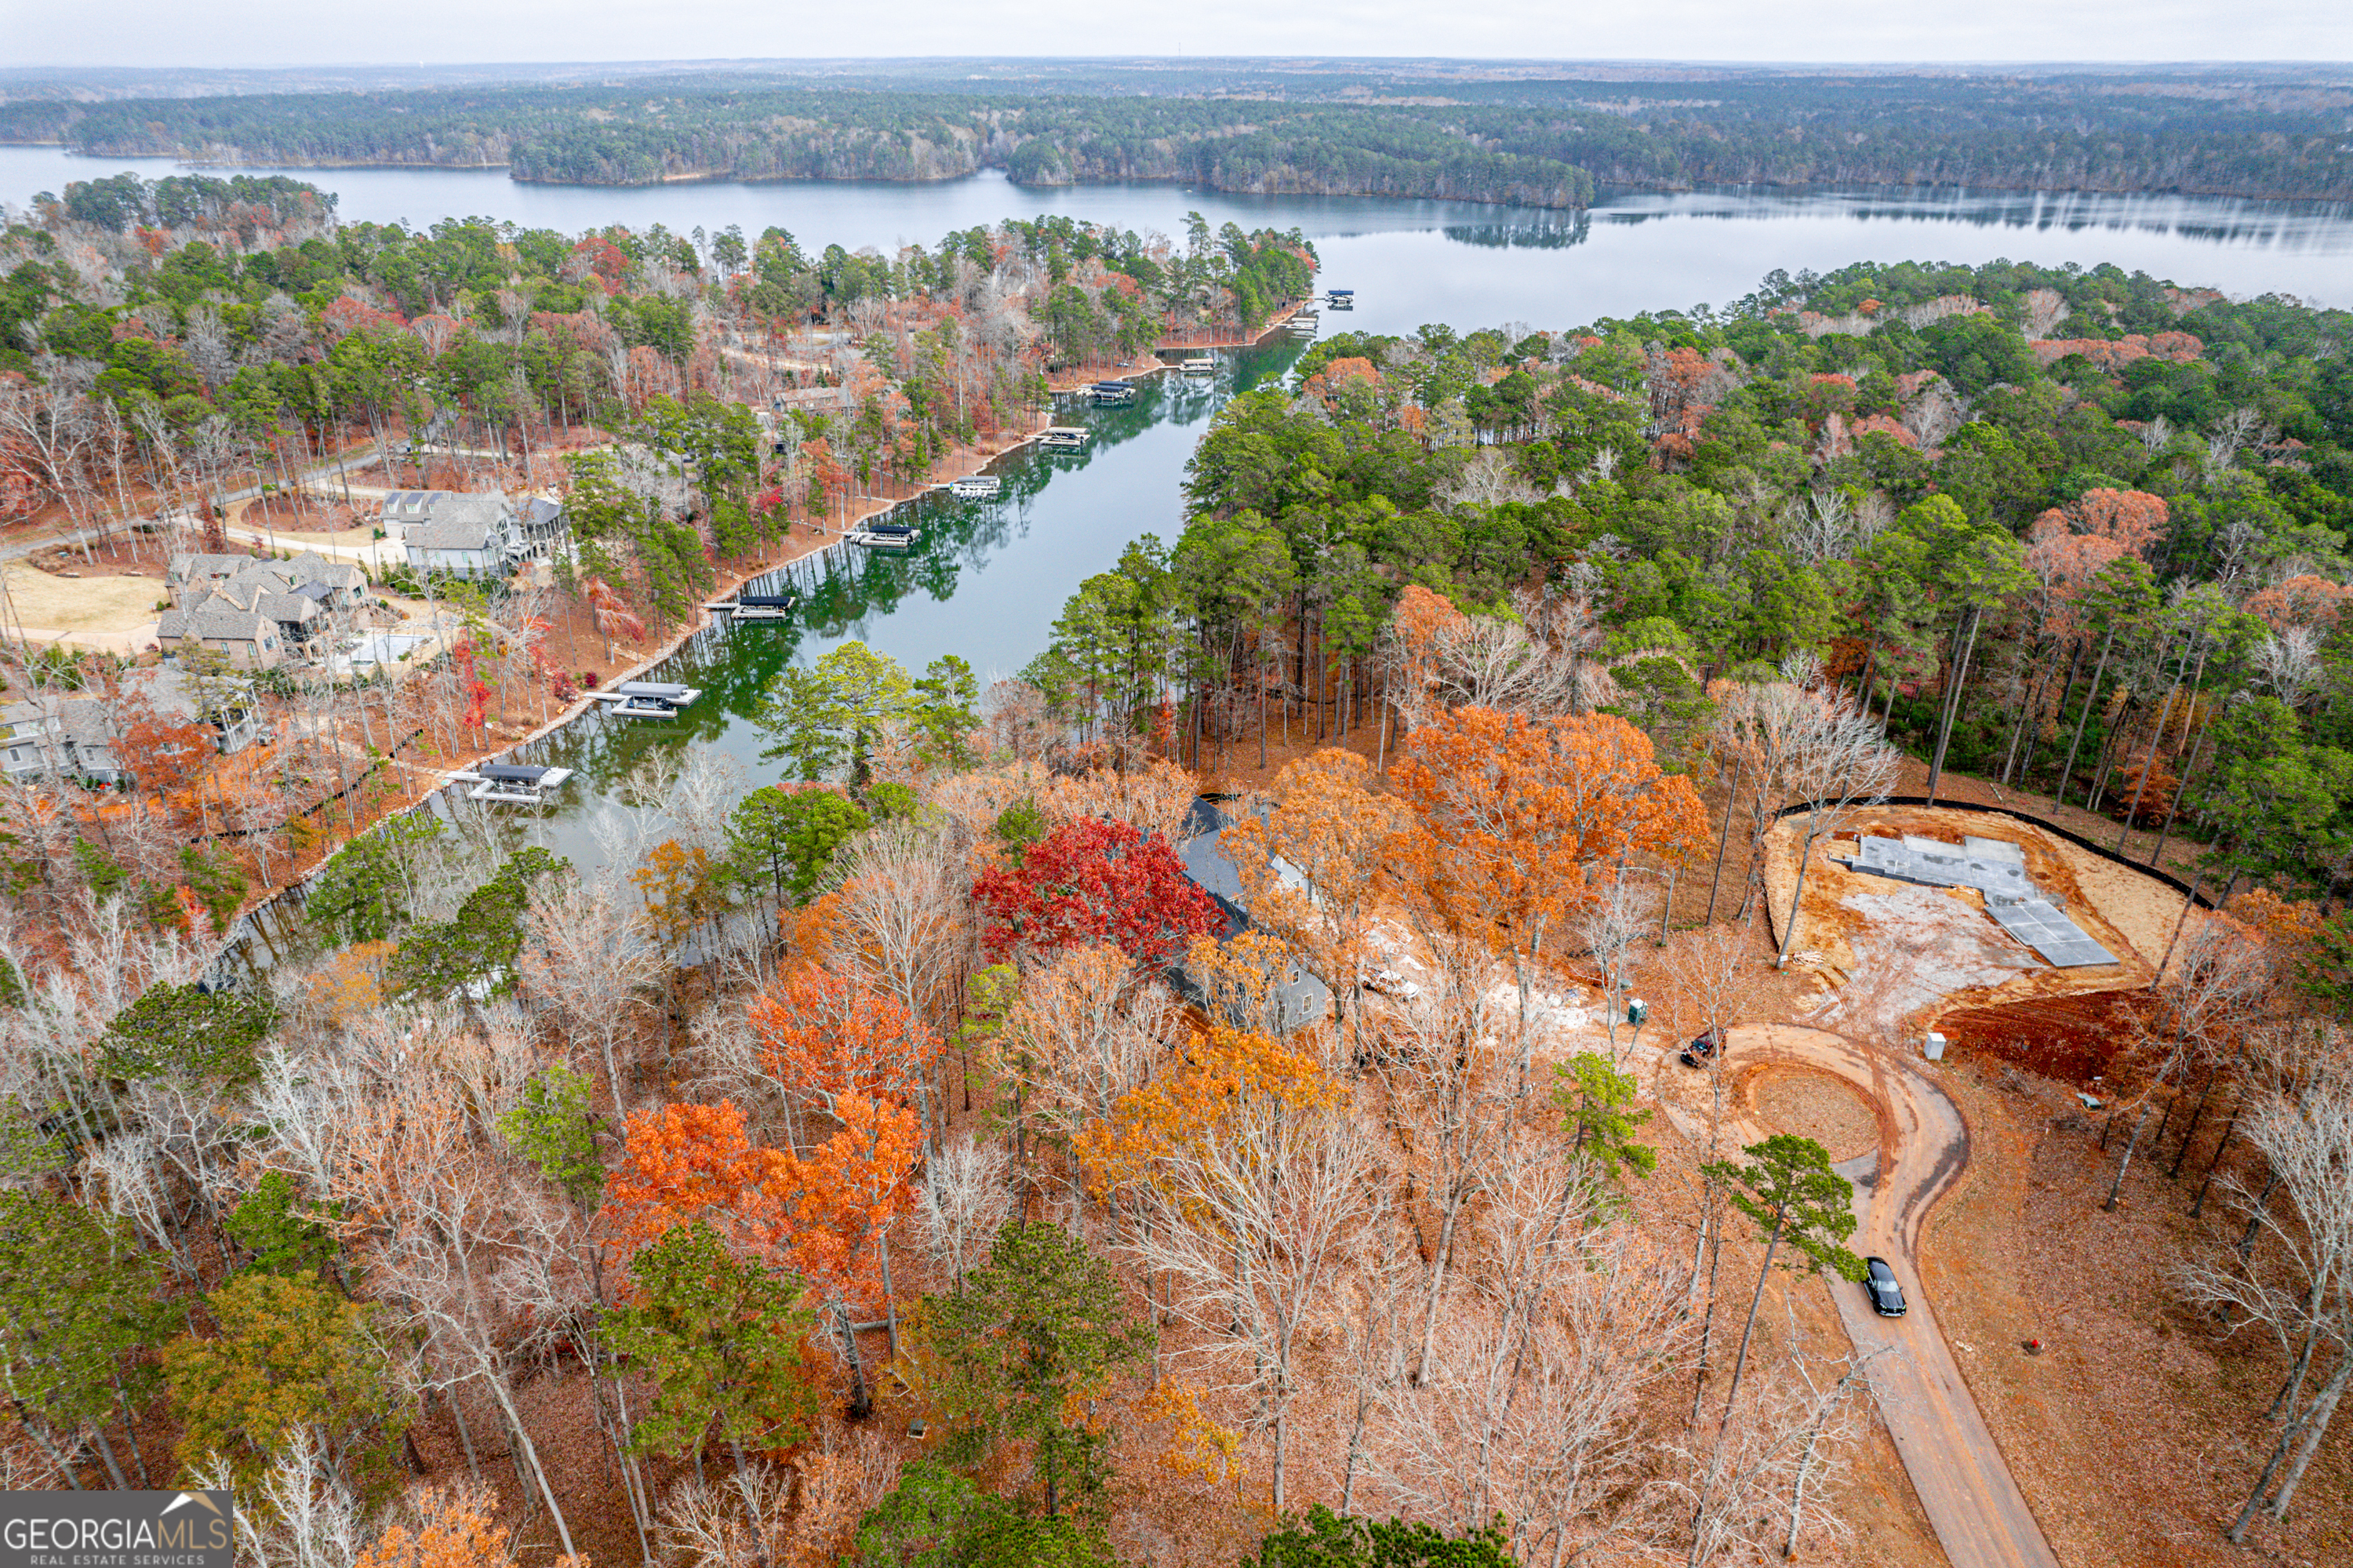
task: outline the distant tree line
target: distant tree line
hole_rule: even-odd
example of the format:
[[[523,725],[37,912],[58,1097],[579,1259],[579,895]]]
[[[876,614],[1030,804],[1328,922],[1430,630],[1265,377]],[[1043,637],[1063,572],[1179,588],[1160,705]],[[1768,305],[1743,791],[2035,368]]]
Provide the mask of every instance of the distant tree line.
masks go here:
[[[2339,198],[2353,196],[2353,154],[2325,93],[2226,85],[2192,96],[2155,82],[2109,78],[1790,77],[1764,73],[1724,80],[1600,83],[1571,79],[1448,83],[1445,100],[1347,101],[1026,92],[990,83],[988,91],[823,90],[679,78],[624,89],[515,86],[349,94],[294,93],[80,103],[37,100],[0,106],[0,142],[63,141],[82,153],[294,165],[346,164],[508,168],[517,180],[638,185],[671,178],[937,180],[998,166],[1027,185],[1182,178],[1229,190],[1416,196],[1567,208],[1588,205],[1598,182],[1675,189],[1714,184],[1938,184]]]

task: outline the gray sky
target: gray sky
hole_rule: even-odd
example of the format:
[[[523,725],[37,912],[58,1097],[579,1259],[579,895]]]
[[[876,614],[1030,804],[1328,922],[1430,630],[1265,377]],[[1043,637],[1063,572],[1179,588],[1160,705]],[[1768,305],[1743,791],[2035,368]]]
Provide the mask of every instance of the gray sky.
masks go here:
[[[1724,61],[2353,60],[2353,3],[2335,0],[1977,0],[1966,5],[1918,6],[1858,0],[1769,6],[1756,0],[1651,0],[1646,5],[1560,5],[1557,0],[1490,0],[1471,6],[1417,0],[1195,0],[1176,5],[1108,5],[1061,0],[895,0],[889,4],[810,4],[806,0],[418,0],[370,6],[315,0],[0,0],[0,65],[198,66],[407,61],[454,62],[921,55],[1341,54],[1538,58],[1697,58]]]

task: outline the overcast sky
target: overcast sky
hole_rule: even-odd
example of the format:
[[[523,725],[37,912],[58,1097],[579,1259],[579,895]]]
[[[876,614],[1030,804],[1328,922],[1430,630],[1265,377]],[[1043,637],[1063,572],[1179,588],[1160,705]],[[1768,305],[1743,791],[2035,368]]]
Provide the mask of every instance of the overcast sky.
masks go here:
[[[895,0],[887,4],[810,4],[808,0],[399,0],[389,5],[313,0],[0,0],[0,65],[221,66],[349,62],[575,61],[718,58],[930,55],[1337,54],[1538,58],[1688,58],[1780,61],[2353,60],[2353,2],[2336,0],[1981,0],[1922,7],[1872,0],[1817,0],[1772,6],[1755,0],[1653,0],[1642,5],[1564,5],[1556,0],[1485,0],[1470,5],[1416,0],[1217,0],[1128,5],[1055,0]]]

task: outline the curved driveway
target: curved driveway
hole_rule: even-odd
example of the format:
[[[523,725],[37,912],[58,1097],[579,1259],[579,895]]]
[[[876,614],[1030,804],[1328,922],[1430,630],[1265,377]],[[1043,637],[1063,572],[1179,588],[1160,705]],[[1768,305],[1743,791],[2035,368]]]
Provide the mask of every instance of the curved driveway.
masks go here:
[[[1835,1281],[1831,1292],[1851,1340],[1860,1352],[1893,1347],[1870,1371],[1884,1422],[1939,1542],[1954,1568],[2058,1568],[2058,1563],[1968,1389],[1919,1282],[1917,1246],[1925,1215],[1962,1171],[1970,1150],[1967,1126],[1957,1106],[1915,1063],[1861,1046],[1833,1033],[1794,1026],[1766,1026],[1732,1030],[1727,1059],[1744,1067],[1779,1061],[1826,1070],[1854,1084],[1879,1110],[1879,1152],[1837,1167],[1856,1183],[1854,1252],[1884,1257],[1897,1267],[1909,1308],[1903,1319],[1883,1319],[1871,1310],[1861,1287]]]

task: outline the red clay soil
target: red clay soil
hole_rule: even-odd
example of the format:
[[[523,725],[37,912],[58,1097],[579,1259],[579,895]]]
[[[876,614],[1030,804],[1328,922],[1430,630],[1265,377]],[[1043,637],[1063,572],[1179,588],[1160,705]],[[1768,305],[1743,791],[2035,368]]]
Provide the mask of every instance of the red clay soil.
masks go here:
[[[2116,1050],[2135,1038],[2139,1020],[2146,1016],[2149,999],[2145,990],[2099,991],[2035,999],[2007,1004],[1959,1009],[1943,1014],[1936,1026],[1957,1053],[2021,1068],[2043,1077],[2084,1086],[2108,1072]]]

